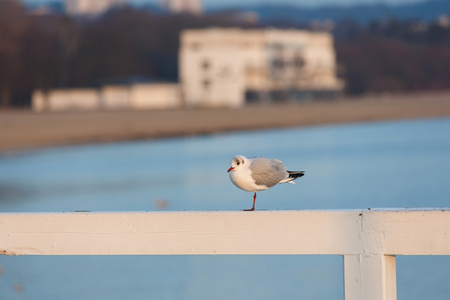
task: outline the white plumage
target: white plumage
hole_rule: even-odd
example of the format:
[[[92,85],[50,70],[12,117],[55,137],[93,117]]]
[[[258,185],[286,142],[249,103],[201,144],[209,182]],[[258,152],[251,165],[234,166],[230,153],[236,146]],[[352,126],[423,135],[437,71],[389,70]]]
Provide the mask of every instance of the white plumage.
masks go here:
[[[274,159],[270,159],[258,157],[254,158],[247,158],[241,155],[236,155],[231,161],[231,166],[228,170],[230,176],[230,180],[239,188],[246,191],[254,192],[254,196],[253,207],[247,211],[253,211],[255,208],[256,192],[268,189],[280,183],[295,183],[292,181],[304,175],[304,171],[288,171],[282,163],[281,161]]]

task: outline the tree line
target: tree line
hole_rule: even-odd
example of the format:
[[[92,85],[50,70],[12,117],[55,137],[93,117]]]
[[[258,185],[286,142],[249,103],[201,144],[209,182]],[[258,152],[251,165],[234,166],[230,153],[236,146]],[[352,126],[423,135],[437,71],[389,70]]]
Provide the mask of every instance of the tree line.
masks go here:
[[[343,66],[343,76],[347,84],[347,91],[352,94],[357,94],[369,92],[393,92],[427,90],[439,90],[450,89],[450,28],[443,19],[442,24],[437,21],[428,24],[420,21],[407,21],[403,22],[393,19],[373,22],[365,27],[353,22],[344,22],[337,28],[336,37],[336,48],[338,60]]]
[[[202,16],[182,15],[164,15],[130,7],[113,11],[96,18],[75,18],[60,14],[38,15],[28,13],[18,0],[0,0],[0,106],[4,108],[15,106],[29,106],[32,90],[71,87],[89,87],[123,78],[138,77],[167,79],[175,81],[178,77],[178,59],[179,37],[182,30],[190,28],[221,27],[258,27],[278,24],[247,24],[230,11]],[[450,89],[450,29],[437,23],[425,24],[418,22],[400,22],[393,19],[364,25],[351,21],[339,21],[333,29],[340,75],[346,82],[346,93],[351,94],[372,92]],[[291,27],[304,28],[309,26],[296,25]]]

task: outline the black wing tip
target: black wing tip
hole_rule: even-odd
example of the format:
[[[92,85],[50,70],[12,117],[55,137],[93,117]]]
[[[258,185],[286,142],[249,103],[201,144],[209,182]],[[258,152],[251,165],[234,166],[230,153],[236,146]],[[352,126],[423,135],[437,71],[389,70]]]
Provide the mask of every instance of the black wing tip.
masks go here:
[[[289,178],[291,178],[296,179],[301,177],[305,175],[305,171],[287,171],[289,174]]]

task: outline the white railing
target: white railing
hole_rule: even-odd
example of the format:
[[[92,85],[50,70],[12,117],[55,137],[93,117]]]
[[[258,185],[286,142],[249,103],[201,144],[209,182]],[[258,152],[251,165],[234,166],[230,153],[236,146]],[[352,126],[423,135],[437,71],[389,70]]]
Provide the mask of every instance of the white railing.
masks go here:
[[[181,212],[55,213],[0,213],[0,254],[19,255],[207,255],[244,254],[248,255],[271,254],[312,254],[343,255],[344,262],[345,299],[384,299],[389,300],[396,299],[396,276],[395,255],[450,255],[450,209],[421,209],[417,210],[365,210],[335,211],[266,211],[244,212]]]

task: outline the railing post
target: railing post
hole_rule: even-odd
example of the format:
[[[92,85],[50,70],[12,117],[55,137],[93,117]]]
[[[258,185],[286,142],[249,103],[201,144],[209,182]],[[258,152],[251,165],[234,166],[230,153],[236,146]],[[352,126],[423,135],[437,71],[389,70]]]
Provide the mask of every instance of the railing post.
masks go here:
[[[364,255],[344,255],[344,286],[345,300],[396,300],[396,273],[395,256],[385,255]]]

